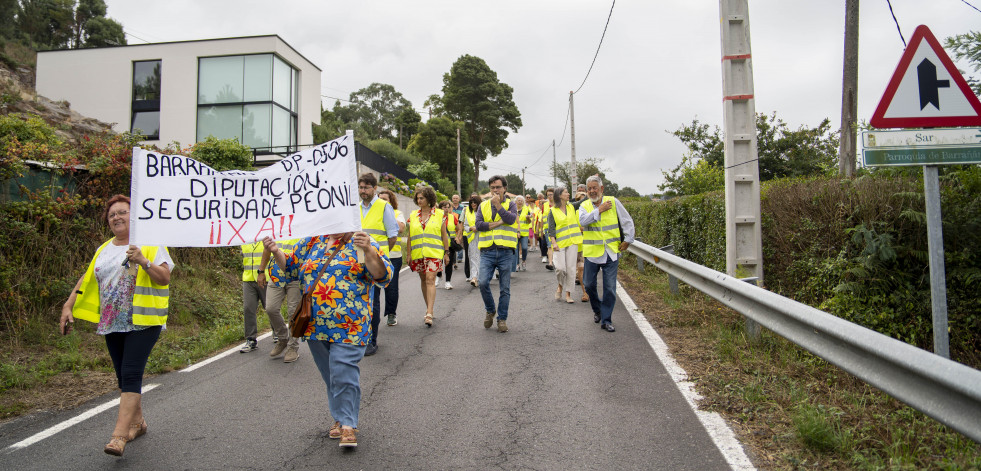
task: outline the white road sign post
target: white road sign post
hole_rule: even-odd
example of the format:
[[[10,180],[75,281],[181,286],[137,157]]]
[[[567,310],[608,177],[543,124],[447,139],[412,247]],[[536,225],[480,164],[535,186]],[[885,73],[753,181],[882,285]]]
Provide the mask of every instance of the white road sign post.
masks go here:
[[[942,225],[938,165],[981,163],[981,104],[940,44],[926,26],[920,25],[915,31],[870,121],[872,126],[878,128],[899,128],[974,127],[961,129],[926,129],[899,131],[868,131],[863,134],[863,159],[866,166],[923,165],[927,225],[934,338],[934,353],[949,359],[949,344]]]

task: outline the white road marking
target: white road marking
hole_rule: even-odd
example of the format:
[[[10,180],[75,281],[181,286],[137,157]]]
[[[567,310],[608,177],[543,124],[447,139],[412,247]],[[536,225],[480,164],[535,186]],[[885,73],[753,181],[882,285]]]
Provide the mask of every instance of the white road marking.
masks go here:
[[[680,367],[671,355],[667,346],[618,281],[617,286],[617,294],[643,335],[650,345],[703,426],[732,469],[737,470],[756,470],[733,432],[718,413],[700,410],[696,402],[703,398],[695,389],[694,383],[688,382],[688,376],[684,369]]]
[[[11,445],[6,449],[7,453],[25,448],[62,431],[109,409],[118,406],[120,399],[116,399],[95,407],[75,417],[57,424],[26,439]],[[159,386],[159,384],[146,384],[142,389],[143,394]]]
[[[193,371],[206,365],[223,358],[236,352],[246,345],[244,343],[236,346],[232,347],[227,350],[212,357],[192,365],[179,371],[185,373]],[[272,332],[271,331],[259,336],[256,340],[260,341],[271,336]]]

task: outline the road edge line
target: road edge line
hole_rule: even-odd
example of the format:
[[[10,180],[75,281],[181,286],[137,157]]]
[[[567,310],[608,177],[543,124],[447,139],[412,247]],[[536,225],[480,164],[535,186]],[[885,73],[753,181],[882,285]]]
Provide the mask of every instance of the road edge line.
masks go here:
[[[746,454],[744,449],[732,430],[721,416],[717,413],[699,409],[697,402],[703,398],[696,390],[694,383],[687,381],[688,377],[687,372],[675,361],[666,344],[640,310],[618,280],[617,285],[617,293],[625,307],[646,340],[701,423],[731,468],[735,470],[757,470]]]
[[[92,408],[72,418],[59,423],[7,447],[5,451],[8,453],[26,448],[42,440],[50,437],[68,428],[84,421],[118,405],[121,399],[117,398],[108,402]],[[144,394],[153,389],[159,386],[159,384],[149,384],[142,387],[141,393]]]

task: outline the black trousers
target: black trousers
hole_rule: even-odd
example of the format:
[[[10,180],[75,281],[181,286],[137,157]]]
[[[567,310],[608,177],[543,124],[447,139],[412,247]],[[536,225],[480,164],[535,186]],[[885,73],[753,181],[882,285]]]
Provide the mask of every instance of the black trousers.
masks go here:
[[[143,376],[150,352],[157,341],[162,330],[162,326],[154,326],[145,329],[121,333],[112,333],[105,335],[106,344],[116,373],[118,385],[122,392],[141,393]]]

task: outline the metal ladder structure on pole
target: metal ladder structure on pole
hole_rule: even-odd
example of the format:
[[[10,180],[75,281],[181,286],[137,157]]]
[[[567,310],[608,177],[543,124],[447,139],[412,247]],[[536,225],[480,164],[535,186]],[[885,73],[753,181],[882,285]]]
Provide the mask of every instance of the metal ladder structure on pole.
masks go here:
[[[748,0],[720,0],[724,123],[725,140],[724,153],[725,178],[726,240],[726,270],[730,276],[753,281],[758,285],[763,285],[762,243],[760,193],[756,121],[748,7]],[[745,328],[752,339],[759,336],[759,324],[747,318]]]

